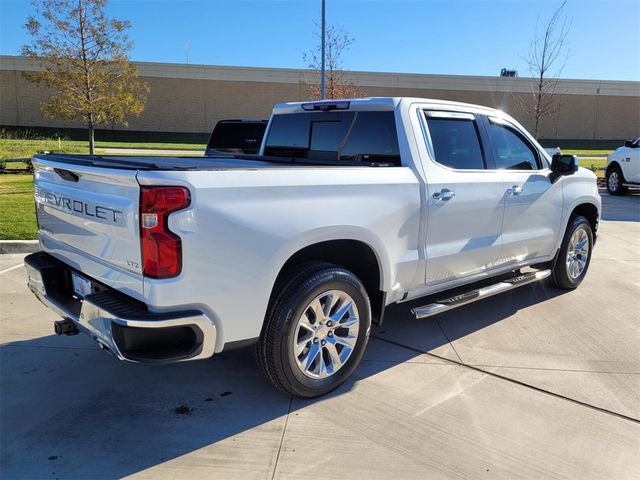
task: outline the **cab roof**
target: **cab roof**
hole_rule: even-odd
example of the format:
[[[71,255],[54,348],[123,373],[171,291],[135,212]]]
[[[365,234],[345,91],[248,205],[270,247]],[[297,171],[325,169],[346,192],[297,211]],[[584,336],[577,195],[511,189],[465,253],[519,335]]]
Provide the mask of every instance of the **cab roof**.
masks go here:
[[[294,113],[299,113],[307,111],[319,111],[342,110],[359,111],[374,110],[378,111],[393,110],[403,104],[409,105],[413,103],[423,103],[445,107],[460,107],[480,111],[484,113],[503,114],[501,111],[487,107],[473,104],[437,99],[433,99],[413,97],[369,97],[365,98],[339,99],[281,103],[275,105],[273,109],[273,114]]]

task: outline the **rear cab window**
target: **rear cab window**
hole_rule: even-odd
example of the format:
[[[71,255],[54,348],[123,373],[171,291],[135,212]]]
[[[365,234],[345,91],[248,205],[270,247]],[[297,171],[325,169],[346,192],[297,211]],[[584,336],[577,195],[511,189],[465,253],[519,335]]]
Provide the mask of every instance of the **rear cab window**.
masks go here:
[[[277,114],[273,116],[265,143],[264,156],[291,157],[319,160],[353,162],[374,163],[383,166],[401,166],[394,111],[319,111],[317,112],[291,113]]]
[[[456,170],[483,170],[487,168],[486,158],[481,143],[478,123],[474,115],[465,113],[449,112],[425,111],[424,113],[433,150],[434,160],[440,164]]]

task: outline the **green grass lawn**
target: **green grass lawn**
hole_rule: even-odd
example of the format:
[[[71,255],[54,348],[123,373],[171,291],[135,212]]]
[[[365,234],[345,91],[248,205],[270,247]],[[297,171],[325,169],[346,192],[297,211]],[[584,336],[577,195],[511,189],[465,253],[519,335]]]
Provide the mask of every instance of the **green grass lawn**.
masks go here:
[[[35,210],[33,194],[33,176],[29,174],[6,174],[0,176],[0,240],[15,239],[33,239],[37,238],[37,228],[35,218]]]
[[[587,157],[579,157],[579,160],[580,166],[589,168],[592,165],[599,168],[606,168],[607,163],[606,159],[595,159]]]
[[[561,149],[564,154],[593,157],[602,157],[606,158],[613,150],[606,150],[572,149]]]
[[[84,153],[88,152],[88,148],[80,142],[68,142],[62,141],[59,149],[57,140],[43,138],[29,139],[12,139],[0,138],[0,159],[29,158],[41,151],[58,151],[66,153]]]
[[[30,158],[35,154],[39,152],[46,151],[60,153],[88,153],[88,145],[86,141],[68,140],[61,140],[59,143],[57,139],[44,138],[24,139],[0,138],[0,159]],[[98,142],[96,144],[96,149],[105,148],[124,148],[147,149],[171,149],[200,151],[204,151],[206,145],[192,144],[166,143],[161,143],[115,142]]]

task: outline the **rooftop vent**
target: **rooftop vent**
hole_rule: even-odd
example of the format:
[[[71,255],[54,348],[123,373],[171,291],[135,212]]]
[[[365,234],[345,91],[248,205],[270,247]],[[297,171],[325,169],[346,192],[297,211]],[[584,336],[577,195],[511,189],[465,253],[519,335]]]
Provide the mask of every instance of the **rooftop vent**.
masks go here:
[[[518,77],[518,71],[514,69],[512,69],[502,68],[500,72],[500,77]]]

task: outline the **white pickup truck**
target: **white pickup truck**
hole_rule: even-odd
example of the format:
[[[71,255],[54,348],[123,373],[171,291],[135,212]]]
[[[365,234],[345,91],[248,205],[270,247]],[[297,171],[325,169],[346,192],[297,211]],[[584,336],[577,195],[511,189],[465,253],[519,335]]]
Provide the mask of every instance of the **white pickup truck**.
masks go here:
[[[103,349],[124,361],[163,363],[207,358],[227,348],[255,342],[259,368],[276,387],[299,397],[320,396],[341,384],[354,371],[362,357],[372,323],[381,324],[386,305],[425,297],[424,306],[412,310],[419,319],[548,277],[561,289],[577,288],[586,275],[596,237],[601,206],[594,173],[579,167],[575,156],[549,155],[515,120],[500,111],[468,104],[412,98],[372,98],[275,105],[259,155],[231,155],[208,158],[165,158],[64,155],[35,155],[35,193],[41,251],[25,259],[31,291],[65,319],[56,323],[56,333],[87,332]]]
[[[613,195],[622,195],[626,193],[629,188],[640,189],[640,137],[633,141],[626,141],[624,146],[620,147],[607,156],[607,160],[606,179],[608,192]]]

